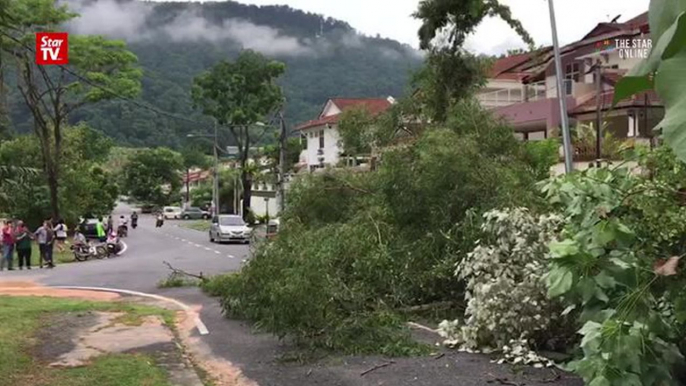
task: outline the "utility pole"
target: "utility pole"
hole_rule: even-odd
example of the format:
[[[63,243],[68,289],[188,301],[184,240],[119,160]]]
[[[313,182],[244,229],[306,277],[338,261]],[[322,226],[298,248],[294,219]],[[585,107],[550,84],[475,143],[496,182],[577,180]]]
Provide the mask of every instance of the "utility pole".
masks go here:
[[[573,170],[573,156],[571,144],[571,137],[569,129],[569,122],[567,112],[566,96],[564,90],[564,84],[561,57],[558,39],[553,0],[548,0],[549,6],[551,26],[555,58],[555,62],[557,83],[557,91],[560,107],[560,111],[563,139],[563,144],[565,160],[565,165],[566,173],[571,173]]]
[[[280,213],[284,211],[285,207],[285,179],[286,171],[287,135],[287,131],[283,115],[283,111],[279,111],[280,127],[280,146],[279,159],[277,203]]]
[[[214,155],[215,159],[214,178],[214,184],[213,191],[215,210],[215,216],[219,216],[220,212],[219,201],[219,166],[218,143],[218,125],[215,119],[214,126]]]
[[[597,167],[601,167],[602,151],[602,106],[602,64],[600,60],[598,60],[595,67],[596,87],[596,94],[597,92],[596,101],[596,161]]]

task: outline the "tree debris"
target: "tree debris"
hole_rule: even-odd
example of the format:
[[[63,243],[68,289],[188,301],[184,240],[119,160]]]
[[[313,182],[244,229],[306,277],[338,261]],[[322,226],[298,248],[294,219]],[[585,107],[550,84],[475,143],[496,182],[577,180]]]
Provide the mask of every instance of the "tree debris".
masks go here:
[[[395,361],[390,361],[379,365],[377,365],[365,371],[360,374],[362,376],[364,376],[370,373],[379,369],[387,367],[391,365],[395,364]]]

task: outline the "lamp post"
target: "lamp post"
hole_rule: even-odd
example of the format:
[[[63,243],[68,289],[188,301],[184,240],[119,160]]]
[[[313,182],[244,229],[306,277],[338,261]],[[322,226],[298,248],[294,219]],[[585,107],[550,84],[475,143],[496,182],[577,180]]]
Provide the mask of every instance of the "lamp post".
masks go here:
[[[566,94],[564,91],[564,85],[560,50],[559,46],[553,0],[548,0],[552,33],[555,61],[557,84],[557,92],[559,101],[563,140],[563,144],[565,160],[565,165],[566,173],[571,173],[573,170],[573,155],[571,147],[571,137],[569,129],[569,124],[567,112]]]

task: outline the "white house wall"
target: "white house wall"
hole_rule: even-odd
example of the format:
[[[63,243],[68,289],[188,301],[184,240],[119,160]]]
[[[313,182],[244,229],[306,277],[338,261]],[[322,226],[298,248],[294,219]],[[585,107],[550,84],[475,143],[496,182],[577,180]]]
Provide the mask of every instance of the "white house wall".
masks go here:
[[[319,158],[324,157],[324,163],[330,165],[336,165],[339,161],[341,149],[339,145],[340,137],[336,125],[332,125],[330,129],[325,126],[309,129],[302,131],[306,134],[307,142],[307,147],[306,151],[308,168],[311,166],[315,166],[320,164]],[[319,133],[323,130],[324,136],[324,142],[323,155],[319,155],[320,144]]]

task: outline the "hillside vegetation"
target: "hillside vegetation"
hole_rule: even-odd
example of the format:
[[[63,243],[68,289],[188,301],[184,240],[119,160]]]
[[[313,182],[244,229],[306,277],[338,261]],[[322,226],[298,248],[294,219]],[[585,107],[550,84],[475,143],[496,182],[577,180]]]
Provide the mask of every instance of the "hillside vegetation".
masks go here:
[[[191,79],[222,59],[235,59],[242,49],[253,49],[287,64],[287,71],[280,81],[287,99],[286,112],[287,124],[292,127],[317,115],[323,103],[332,96],[374,97],[400,96],[405,92],[410,74],[423,62],[417,51],[392,40],[361,36],[346,23],[282,6],[250,6],[232,2],[200,3],[148,2],[100,0],[88,2],[70,2],[70,7],[82,15],[66,27],[72,32],[80,34],[104,34],[110,37],[123,39],[137,56],[144,71],[142,99],[144,103],[189,119],[181,120],[138,107],[130,102],[117,100],[83,108],[70,116],[71,123],[84,120],[92,127],[112,137],[120,144],[135,146],[163,146],[178,147],[188,133],[203,130],[203,126],[193,122],[209,123],[192,105],[190,98]],[[19,95],[13,93],[8,97],[13,130],[20,133],[31,132],[30,116]]]

